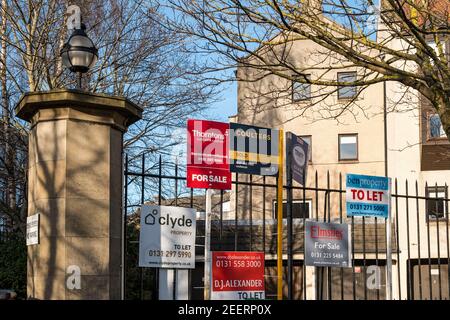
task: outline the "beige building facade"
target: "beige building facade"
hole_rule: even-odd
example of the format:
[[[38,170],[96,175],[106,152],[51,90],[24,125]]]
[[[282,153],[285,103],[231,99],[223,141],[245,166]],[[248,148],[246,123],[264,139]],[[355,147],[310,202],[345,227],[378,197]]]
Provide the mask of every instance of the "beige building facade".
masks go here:
[[[416,92],[406,90],[400,83],[390,82],[371,85],[365,88],[341,88],[299,84],[277,75],[267,74],[258,69],[240,65],[237,70],[238,88],[238,112],[229,121],[289,131],[306,139],[310,146],[311,155],[306,186],[312,190],[294,190],[294,201],[308,203],[300,215],[310,219],[321,219],[328,214],[333,222],[354,223],[354,256],[356,268],[344,271],[344,292],[341,297],[338,287],[332,294],[336,298],[352,299],[352,291],[357,290],[357,298],[386,299],[386,232],[384,221],[366,218],[364,222],[366,248],[362,251],[361,218],[348,219],[345,212],[345,195],[332,191],[327,203],[325,192],[312,191],[316,188],[345,189],[345,174],[349,173],[382,176],[387,175],[393,179],[392,192],[402,196],[392,199],[392,217],[393,251],[392,286],[394,299],[413,299],[448,298],[448,249],[447,186],[450,181],[450,145],[445,135],[437,134],[441,130],[428,103]],[[310,70],[309,77],[336,80],[363,76],[365,69],[351,67],[346,69],[344,61],[308,39],[292,41],[284,50],[287,60],[301,70]],[[276,189],[264,190],[243,185],[233,189],[230,199],[231,205],[230,220],[237,207],[239,219],[258,224],[264,218],[266,225],[275,223]],[[303,268],[303,250],[301,246],[294,254],[294,260],[298,262],[295,298],[317,299],[317,271],[312,267]],[[381,287],[363,292],[361,283],[365,281],[360,268],[363,260],[366,268],[373,263],[381,267],[382,281]],[[294,234],[295,241],[303,242],[302,218],[294,213]],[[332,277],[339,288],[339,271],[332,271]],[[394,49],[402,49],[403,44],[399,41],[391,44]],[[276,259],[276,255],[266,254],[269,265]],[[306,275],[306,293],[299,283]],[[251,177],[240,175],[237,180],[248,182]],[[263,182],[263,177],[253,176],[251,182]],[[352,288],[352,277],[359,282],[356,289]],[[268,238],[276,237],[270,230],[265,233]],[[276,183],[273,178],[267,177],[265,182]],[[403,195],[412,195],[418,198],[404,198]]]

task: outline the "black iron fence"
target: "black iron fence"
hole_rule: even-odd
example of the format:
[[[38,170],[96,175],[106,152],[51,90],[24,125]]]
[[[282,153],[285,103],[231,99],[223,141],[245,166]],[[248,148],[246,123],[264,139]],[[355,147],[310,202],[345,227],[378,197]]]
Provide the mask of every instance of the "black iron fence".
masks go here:
[[[288,187],[283,185],[283,298],[312,300],[319,299],[379,300],[386,299],[389,287],[386,281],[388,268],[387,220],[378,218],[347,217],[345,211],[345,176],[339,173],[320,173],[316,171],[308,180],[307,186],[292,186],[292,202],[286,203]],[[392,299],[450,299],[450,258],[447,184],[424,185],[420,188],[419,183],[400,182],[395,179],[392,186],[391,220],[392,286]],[[184,173],[176,163],[163,161],[162,157],[155,163],[148,164],[144,155],[137,158],[125,158],[126,240],[126,278],[125,295],[126,299],[157,299],[157,269],[138,267],[139,208],[142,203],[179,206],[195,208],[197,212],[196,267],[190,271],[190,299],[203,299],[204,226],[205,190],[186,189]],[[231,191],[219,191],[212,197],[211,250],[242,251],[260,251],[265,253],[266,299],[276,299],[277,260],[276,177],[268,177],[234,174]],[[321,268],[304,266],[304,226],[307,219],[328,222],[346,223],[350,226],[352,249],[352,266],[348,268]],[[288,204],[292,206],[292,220],[287,219]],[[287,232],[288,227],[292,227],[292,232]]]

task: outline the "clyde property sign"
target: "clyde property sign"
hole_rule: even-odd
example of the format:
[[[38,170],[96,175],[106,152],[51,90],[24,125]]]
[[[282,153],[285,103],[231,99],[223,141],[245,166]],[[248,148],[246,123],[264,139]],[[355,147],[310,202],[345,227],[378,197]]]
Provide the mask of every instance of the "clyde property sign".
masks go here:
[[[391,190],[391,179],[386,177],[372,176],[351,174],[347,174],[346,179],[346,204],[347,216],[363,216],[388,218],[390,210]]]
[[[139,266],[144,267],[167,268],[180,268],[182,269],[195,268],[195,242],[196,222],[195,209],[178,207],[161,206],[151,205],[142,205],[141,212],[139,250]]]

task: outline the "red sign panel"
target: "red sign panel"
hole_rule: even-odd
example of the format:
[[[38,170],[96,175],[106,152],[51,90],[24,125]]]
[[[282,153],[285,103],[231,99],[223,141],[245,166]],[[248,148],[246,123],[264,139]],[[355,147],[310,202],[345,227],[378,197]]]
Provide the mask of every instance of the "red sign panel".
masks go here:
[[[220,122],[200,120],[188,120],[187,129],[188,133],[187,142],[187,187],[194,188],[205,188],[231,190],[231,175],[229,167],[229,124]]]
[[[212,252],[212,282],[211,299],[221,300],[224,299],[236,300],[259,299],[265,299],[264,270],[264,252]]]
[[[227,170],[206,168],[198,167],[187,167],[187,186],[194,188],[217,189],[231,189],[231,172]]]

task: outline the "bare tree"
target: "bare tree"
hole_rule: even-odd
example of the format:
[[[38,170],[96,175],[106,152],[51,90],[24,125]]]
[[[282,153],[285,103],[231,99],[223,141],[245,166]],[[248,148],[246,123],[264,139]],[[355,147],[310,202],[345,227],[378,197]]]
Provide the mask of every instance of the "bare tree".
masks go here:
[[[125,137],[125,146],[132,159],[145,152],[149,152],[156,157],[156,153],[170,153],[170,149],[177,143],[176,139],[168,139],[176,128],[184,127],[186,119],[190,116],[201,114],[215,98],[216,89],[213,81],[203,76],[204,64],[192,54],[190,36],[178,34],[161,26],[165,13],[157,1],[131,0],[95,0],[83,1],[79,0],[69,4],[78,4],[82,11],[82,19],[87,28],[87,33],[99,50],[99,60],[93,69],[84,76],[83,86],[87,91],[125,96],[144,108],[144,119],[130,128]],[[0,203],[0,207],[13,207],[18,210],[19,203],[14,205],[11,198],[25,197],[26,158],[22,156],[27,150],[27,124],[15,117],[13,108],[22,94],[29,91],[41,91],[75,87],[76,80],[73,74],[61,66],[60,50],[69,36],[66,24],[68,1],[50,0],[1,0],[0,16],[1,20],[0,31],[1,48],[0,55],[0,89],[2,113],[2,141],[5,149],[12,150],[0,155],[5,169],[11,182],[11,190],[21,188],[22,192],[12,191],[9,203]],[[10,214],[22,223],[25,218]],[[155,159],[148,157],[149,162]]]
[[[1,84],[0,88],[1,96],[1,119],[0,138],[1,142],[0,147],[0,183],[2,190],[2,195],[0,201],[0,217],[3,218],[3,223],[5,223],[14,229],[19,228],[24,224],[18,222],[24,220],[24,208],[23,203],[25,192],[25,183],[26,159],[18,154],[24,155],[26,151],[26,141],[24,133],[21,129],[20,125],[16,125],[11,116],[10,89],[8,85],[9,72],[8,68],[7,51],[8,28],[6,10],[1,10],[0,15],[0,80]],[[6,8],[8,4],[6,0],[2,0],[1,7]]]
[[[358,86],[360,94],[369,85],[389,81],[395,81],[401,84],[405,90],[420,94],[431,102],[432,106],[439,115],[446,133],[450,138],[450,72],[448,60],[450,27],[450,3],[446,0],[381,0],[379,5],[372,0],[300,0],[296,1],[254,0],[243,1],[235,0],[169,0],[169,7],[177,12],[172,20],[165,23],[185,34],[197,36],[200,51],[221,56],[216,62],[222,68],[235,68],[236,63],[248,70],[260,70],[249,77],[245,74],[239,81],[257,81],[271,74],[292,81],[331,88]],[[318,62],[316,66],[300,65],[290,58],[292,44],[298,40],[311,41],[323,48],[316,53]],[[340,81],[330,77],[330,70],[356,68],[360,71],[356,80]],[[331,110],[330,115],[336,119],[352,102],[338,110]],[[323,61],[328,61],[328,68],[323,68]],[[315,77],[307,77],[308,74],[319,74]],[[321,90],[317,96],[325,94]]]

